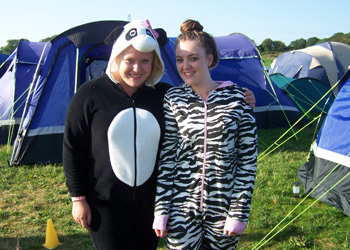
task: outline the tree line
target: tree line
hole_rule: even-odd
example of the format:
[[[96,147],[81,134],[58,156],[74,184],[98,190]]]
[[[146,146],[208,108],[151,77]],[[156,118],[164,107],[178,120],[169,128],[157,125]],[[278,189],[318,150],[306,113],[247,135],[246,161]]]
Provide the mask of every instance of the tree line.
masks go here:
[[[280,53],[292,50],[302,49],[319,43],[332,41],[335,42],[341,42],[350,45],[350,33],[345,33],[339,32],[328,38],[320,39],[316,37],[312,37],[307,39],[302,38],[292,41],[288,46],[284,43],[280,41],[273,40],[269,38],[265,39],[260,45],[257,45],[257,47],[261,53]],[[0,48],[0,53],[10,55],[17,47],[20,40],[24,40],[29,41],[26,39],[12,39],[7,41],[7,45]],[[57,36],[53,36],[41,40],[38,42],[46,42],[56,37]]]
[[[264,40],[261,44],[257,46],[260,52],[263,53],[286,52],[286,51],[302,49],[319,43],[326,42],[339,42],[350,45],[350,33],[345,33],[339,32],[328,38],[326,38],[320,39],[316,37],[312,37],[308,39],[304,39],[302,38],[292,41],[287,47],[283,42],[279,41],[274,41],[270,39],[269,38]]]

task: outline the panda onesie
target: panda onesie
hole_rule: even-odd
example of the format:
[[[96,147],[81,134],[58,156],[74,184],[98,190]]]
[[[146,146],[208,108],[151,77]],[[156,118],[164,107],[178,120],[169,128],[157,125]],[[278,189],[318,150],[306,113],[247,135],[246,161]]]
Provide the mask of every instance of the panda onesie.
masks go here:
[[[92,218],[89,232],[96,249],[156,249],[158,240],[152,228],[156,183],[157,161],[159,144],[162,137],[164,128],[163,113],[163,96],[170,85],[163,83],[157,83],[161,78],[164,70],[164,66],[160,52],[159,45],[164,45],[167,39],[163,29],[152,30],[149,23],[137,20],[129,23],[123,27],[116,28],[106,39],[106,43],[113,43],[112,51],[105,74],[98,78],[87,82],[82,85],[72,99],[69,105],[66,117],[63,152],[63,163],[67,186],[72,199],[85,199],[90,206]],[[154,83],[147,82],[130,97],[113,77],[111,72],[115,69],[115,58],[126,48],[131,45],[140,52],[155,51],[155,55],[159,58],[162,68],[157,71]]]

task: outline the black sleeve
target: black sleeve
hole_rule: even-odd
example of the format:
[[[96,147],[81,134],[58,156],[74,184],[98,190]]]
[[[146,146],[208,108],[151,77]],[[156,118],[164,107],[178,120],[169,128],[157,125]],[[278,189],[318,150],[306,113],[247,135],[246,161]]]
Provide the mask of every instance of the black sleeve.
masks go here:
[[[169,88],[173,87],[171,84],[163,82],[158,82],[155,86],[156,89],[161,92],[163,96]]]
[[[90,117],[91,115],[89,101],[89,87],[83,85],[72,98],[69,104],[66,116],[63,146],[63,164],[64,172],[69,193],[73,197],[86,195],[88,187],[88,164],[90,145]]]

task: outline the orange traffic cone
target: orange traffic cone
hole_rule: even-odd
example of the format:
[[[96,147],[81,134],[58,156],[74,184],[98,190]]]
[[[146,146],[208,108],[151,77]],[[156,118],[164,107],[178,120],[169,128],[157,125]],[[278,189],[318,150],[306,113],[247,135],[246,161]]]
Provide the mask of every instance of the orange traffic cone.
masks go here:
[[[43,246],[48,249],[53,249],[57,247],[60,243],[57,236],[56,232],[54,228],[53,223],[51,219],[48,219],[47,223],[46,238],[45,243]]]

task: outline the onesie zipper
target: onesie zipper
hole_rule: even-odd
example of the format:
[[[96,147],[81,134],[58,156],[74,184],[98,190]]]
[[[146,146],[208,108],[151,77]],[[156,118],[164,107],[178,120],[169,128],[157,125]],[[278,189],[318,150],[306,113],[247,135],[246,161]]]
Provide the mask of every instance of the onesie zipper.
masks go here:
[[[207,144],[207,104],[205,100],[204,103],[204,143],[203,158],[202,173],[202,177],[201,192],[200,207],[200,211],[203,211],[204,195],[204,183],[206,171],[205,170],[206,162]]]
[[[134,160],[135,162],[134,167],[134,171],[135,175],[134,176],[133,197],[133,201],[137,200],[136,199],[137,180],[137,139],[137,118],[136,109],[135,98],[139,95],[142,88],[138,90],[130,97],[121,86],[120,88],[125,94],[127,96],[132,99],[132,105],[134,117]]]
[[[133,103],[134,121],[134,163],[135,161],[134,168],[134,184],[133,201],[137,200],[136,199],[136,195],[137,179],[137,145],[136,146],[137,139],[136,141],[137,135],[137,124],[136,109],[134,100],[133,99]]]
[[[200,209],[201,213],[203,211],[204,195],[204,183],[206,172],[206,166],[207,148],[207,143],[208,135],[207,128],[208,118],[207,114],[208,110],[207,101],[212,94],[213,92],[216,88],[209,93],[207,100],[205,100],[202,98],[204,105],[204,130],[203,155],[202,174],[201,192],[200,205]],[[217,88],[220,87],[219,85]]]

